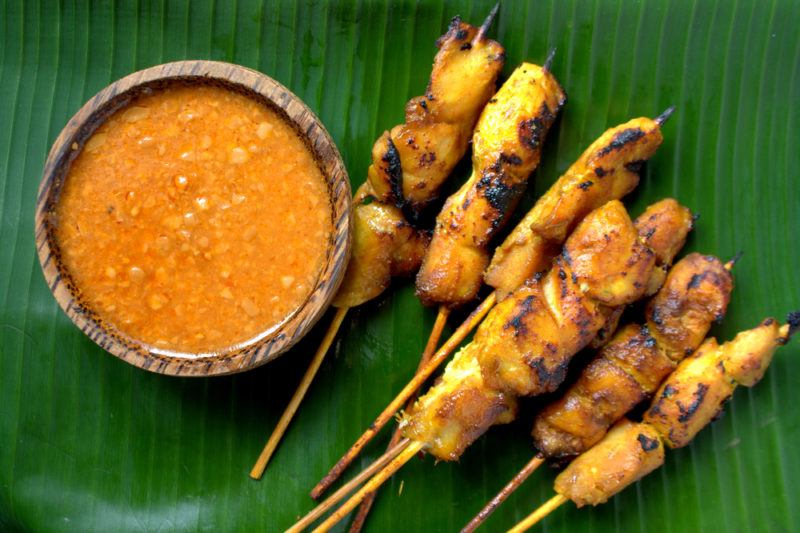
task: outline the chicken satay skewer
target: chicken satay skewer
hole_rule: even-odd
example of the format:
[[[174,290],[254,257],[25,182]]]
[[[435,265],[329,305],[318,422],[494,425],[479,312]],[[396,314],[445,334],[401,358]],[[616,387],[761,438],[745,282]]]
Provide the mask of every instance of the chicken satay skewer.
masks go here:
[[[447,200],[437,219],[430,247],[426,253],[417,278],[417,294],[426,304],[439,304],[438,316],[447,316],[452,308],[461,306],[476,297],[484,267],[479,266],[489,241],[501,230],[525,189],[528,178],[539,164],[544,138],[566,99],[562,89],[550,72],[555,53],[552,48],[542,68],[527,63],[518,67],[497,95],[490,101],[479,120],[473,138],[473,173],[467,182]],[[453,283],[443,279],[440,273],[456,267],[466,279],[460,279]],[[499,8],[497,3],[484,24],[490,23]],[[467,284],[467,293],[452,288]],[[477,259],[462,260],[465,255],[478,255]]]
[[[460,227],[459,233],[467,232],[468,237],[459,239],[445,239],[443,244],[433,246],[433,254],[445,259],[434,262],[434,266],[428,266],[428,253],[423,260],[423,265],[432,270],[447,268],[451,266],[447,257],[459,251],[465,241],[474,245],[477,241],[486,244],[502,227],[516,203],[514,196],[520,196],[528,177],[538,165],[542,142],[564,99],[556,103],[557,109],[553,112],[546,96],[540,112],[541,118],[528,119],[502,101],[506,92],[502,92],[490,102],[503,112],[503,119],[518,126],[517,143],[509,142],[500,136],[496,125],[498,112],[490,109],[484,113],[476,130],[473,143],[478,146],[474,160],[483,159],[484,165],[493,160],[490,170],[509,174],[513,177],[503,176],[494,183],[490,180],[483,184],[476,177],[477,173],[446,203],[438,219],[432,242],[438,242],[443,227],[447,233]],[[439,304],[436,324],[443,326],[452,308],[465,304],[463,296],[452,301],[452,295],[441,296],[429,302]],[[557,94],[561,90],[557,83],[552,83],[553,77],[548,78],[556,51],[552,48],[542,67],[544,83],[533,75],[528,82],[554,87]],[[350,529],[351,533],[359,533],[375,497],[374,493],[364,500]],[[538,140],[525,143],[524,130],[526,122],[536,124]],[[435,349],[443,328],[433,328],[427,344]],[[478,34],[488,26],[500,7],[497,3]],[[389,447],[398,442],[401,436],[398,426],[392,436]],[[418,371],[427,363],[433,350],[422,355]],[[507,199],[499,200],[500,206],[491,200],[492,195],[508,195]],[[482,212],[481,223],[464,223],[470,219],[477,220],[476,213]],[[492,135],[502,143],[485,143],[484,139]],[[407,408],[414,403],[415,394],[406,401]],[[431,281],[430,276],[424,283],[437,285],[436,276]],[[487,168],[483,168],[480,175],[484,181],[487,177]],[[498,154],[496,158],[487,158],[485,153]],[[417,290],[424,302],[426,292]],[[477,271],[480,278],[483,268],[472,268]],[[510,162],[508,168],[503,168],[506,159]],[[512,118],[508,111],[518,114]],[[487,204],[480,202],[489,199]]]
[[[454,460],[477,438],[493,424],[510,422],[514,416],[517,395],[552,391],[564,377],[556,368],[564,368],[569,358],[592,339],[593,333],[603,325],[603,314],[609,310],[602,302],[612,305],[630,303],[642,294],[655,268],[655,252],[645,245],[621,203],[613,200],[586,217],[567,242],[562,257],[555,261],[550,273],[521,289],[522,295],[515,294],[494,310],[478,330],[475,340],[460,352],[448,366],[440,382],[415,404],[414,412],[403,421],[404,435],[412,439],[410,446],[420,446],[440,459]],[[529,370],[527,384],[511,383],[505,388],[492,385],[488,378],[486,352],[504,351],[503,338],[509,334],[519,338],[523,352],[546,353],[547,360],[524,363]],[[362,498],[400,467],[399,462],[409,460],[413,453],[398,455],[388,468],[343,505],[342,510],[329,517],[321,526],[323,530],[330,527],[358,504]],[[653,243],[672,249],[675,241],[683,242],[690,226],[691,214],[686,210],[684,222],[666,230],[666,239],[654,239]],[[442,404],[449,404],[451,419],[438,421]],[[534,333],[538,324],[550,329],[551,335],[542,338]],[[525,316],[515,315],[521,297]],[[563,322],[543,324],[557,315],[563,317]],[[507,333],[503,323],[512,323],[515,333]],[[543,342],[553,348],[544,352],[536,345]],[[538,305],[527,294],[531,293],[538,295]],[[552,301],[542,299],[545,294],[552,294]],[[515,358],[522,354],[513,350]]]
[[[572,500],[579,507],[589,504],[599,505],[662,465],[664,461],[664,446],[675,448],[686,446],[699,431],[715,420],[738,385],[752,387],[764,376],[776,348],[787,343],[800,327],[800,310],[788,315],[786,324],[779,326],[774,319],[768,318],[755,328],[739,333],[733,340],[719,346],[711,337],[689,358],[683,361],[661,386],[640,424],[623,419],[600,441],[573,461],[555,480],[556,495],[509,531],[519,533],[527,530],[565,502]]]
[[[510,77],[485,107],[478,121],[473,138],[473,173],[467,182],[447,200],[438,217],[432,243],[423,260],[425,266],[444,258],[457,258],[461,247],[479,261],[474,266],[478,267],[478,278],[485,265],[481,265],[489,237],[500,228],[507,214],[519,198],[529,174],[538,163],[545,135],[564,101],[564,93],[551,73],[536,65],[523,63]],[[437,352],[422,372],[413,377],[413,387],[406,386],[401,394],[368,430],[345,454],[311,492],[311,496],[316,499],[333,483],[372,437],[404,404],[447,355],[436,358]],[[420,278],[417,278],[417,293],[424,303],[447,303],[450,308],[463,302],[460,295],[446,291],[434,300],[426,290],[421,291]],[[463,327],[454,334],[455,338],[462,335]],[[429,290],[434,285],[425,285]]]
[[[639,179],[638,166],[653,155],[663,139],[659,130],[675,109],[671,106],[654,120],[639,118],[608,130],[595,141],[570,168],[541,198],[495,253],[486,278],[487,283],[496,289],[481,303],[435,355],[431,364],[420,371],[422,376],[403,389],[312,491],[311,496],[316,499],[332,484],[362,449],[408,400],[414,392],[463,340],[497,302],[499,295],[505,296],[526,278],[520,279],[519,271],[534,273],[545,268],[567,236],[588,212],[613,199],[619,199],[637,186]],[[660,283],[656,283],[648,295],[656,291]],[[672,261],[662,261],[665,268]]]
[[[542,410],[535,419],[533,434],[535,447],[540,451],[463,529],[462,533],[474,531],[545,459],[561,460],[579,455],[601,439],[611,425],[652,394],[666,377],[685,356],[698,348],[712,325],[724,316],[733,286],[730,273],[739,256],[724,264],[715,257],[694,253],[685,257],[672,267],[663,286],[647,306],[644,325],[631,323],[619,331],[614,337],[583,370],[577,381],[556,400]]]
[[[440,338],[450,312],[450,308],[446,306],[440,306],[430,334],[424,349],[418,366],[418,370],[428,362],[438,346]],[[487,33],[498,13],[500,4],[498,2],[492,9],[476,32],[474,37],[469,44],[470,48],[480,43],[486,39]],[[396,433],[391,440],[387,450],[391,449],[395,445],[400,441],[399,435]],[[435,99],[435,97],[430,98]]]
[[[416,113],[423,111],[424,120],[431,120],[427,115],[440,109],[445,109],[443,120],[452,119],[451,115],[457,115],[463,125],[455,139],[456,149],[436,145],[437,139],[416,127],[406,125],[398,126],[385,135],[387,148],[383,150],[382,160],[386,160],[393,149],[397,154],[403,174],[402,191],[397,191],[397,177],[392,175],[391,167],[377,170],[370,175],[371,183],[387,192],[383,199],[400,204],[410,204],[413,216],[428,205],[436,195],[445,176],[449,175],[466,150],[468,140],[482,107],[458,112],[463,96],[453,89],[472,80],[457,79],[446,72],[434,72],[432,77],[437,83],[430,86],[425,96],[410,102]],[[457,50],[447,50],[449,55],[441,58],[439,63],[474,62],[481,62],[479,53],[491,53],[501,65],[495,70],[490,70],[488,78],[494,83],[502,66],[504,50],[497,42],[487,39],[487,34],[499,10],[499,2],[491,10],[476,32],[471,26],[463,25],[457,16],[451,23],[450,31],[465,42]],[[435,351],[450,312],[450,307],[440,307],[421,358],[421,364],[427,361]],[[494,91],[494,87],[478,83],[484,96],[478,100],[484,105]]]
[[[419,266],[429,238],[408,224],[406,214],[413,216],[436,197],[442,184],[467,150],[469,138],[479,114],[494,92],[497,78],[504,62],[504,49],[496,42],[485,38],[487,27],[480,31],[456,18],[451,23],[446,34],[436,42],[439,46],[426,95],[412,99],[406,106],[406,122],[383,134],[374,145],[367,180],[356,193],[353,204],[354,230],[352,255],[345,277],[333,303],[338,310],[321,346],[249,475],[259,479],[321,364],[348,308],[357,306],[377,296],[387,288],[391,277],[412,274]]]

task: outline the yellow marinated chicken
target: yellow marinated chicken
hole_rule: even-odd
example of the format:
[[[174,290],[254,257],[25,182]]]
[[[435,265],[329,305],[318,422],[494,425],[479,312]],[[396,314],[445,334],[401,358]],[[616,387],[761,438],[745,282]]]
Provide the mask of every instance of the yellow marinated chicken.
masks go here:
[[[613,199],[621,199],[639,184],[639,166],[652,156],[663,141],[660,127],[672,111],[668,112],[654,120],[647,118],[638,118],[609,129],[587,148],[577,161],[544,194],[497,249],[485,274],[486,283],[495,288],[499,299],[504,298],[534,274],[548,268],[552,259],[560,250],[562,243],[586,214]]]
[[[417,295],[427,304],[462,305],[475,297],[481,285],[483,272],[488,263],[487,247],[492,237],[498,232],[517,203],[531,173],[538,165],[545,136],[565,101],[565,94],[552,74],[545,68],[523,62],[513,73],[482,112],[473,137],[473,172],[468,181],[448,199],[437,219],[432,241],[417,277]]]
[[[656,293],[663,284],[670,266],[674,258],[685,243],[685,237],[693,227],[694,217],[689,209],[679,204],[676,200],[668,198],[651,205],[634,222],[638,232],[644,243],[656,253],[656,267],[652,272],[643,296],[651,296]],[[606,314],[606,321],[589,345],[592,348],[597,349],[603,346],[613,334],[624,311],[626,306],[618,306]],[[683,235],[683,239],[675,238]]]
[[[623,418],[608,431],[603,440],[574,460],[556,478],[554,484],[555,491],[571,500],[579,507],[586,505],[598,505],[606,502],[610,497],[662,465],[665,457],[664,447],[659,434],[649,424],[635,423]]]
[[[566,242],[563,251],[547,274],[529,281],[496,306],[477,330],[474,341],[482,347],[478,357],[488,384],[501,390],[508,390],[520,395],[540,394],[553,391],[562,382],[570,357],[587,345],[603,325],[609,308],[630,303],[641,297],[655,266],[655,253],[642,242],[634,225],[620,201],[613,200],[588,215]]]
[[[602,504],[626,487],[663,464],[664,445],[674,448],[684,446],[703,428],[718,417],[724,404],[730,397],[737,384],[752,387],[762,378],[777,347],[787,343],[793,333],[800,329],[800,312],[790,313],[785,325],[781,326],[773,319],[767,319],[754,329],[740,333],[735,339],[720,346],[712,339],[707,340],[691,357],[684,360],[662,385],[642,422],[636,424],[624,419],[608,432],[604,438],[573,461],[555,480],[555,492],[573,501],[577,506]]]
[[[493,16],[492,14],[479,30],[457,17],[451,21],[448,31],[436,42],[439,49],[434,61],[431,77],[425,95],[411,99],[406,106],[405,122],[382,135],[374,145],[372,153],[373,162],[368,171],[368,180],[372,187],[375,198],[382,202],[404,207],[411,214],[417,213],[436,197],[441,186],[465,153],[474,127],[480,113],[495,91],[497,78],[503,67],[505,56],[504,48],[495,41],[486,38],[486,32]]]
[[[416,230],[404,218],[399,208],[379,202],[371,198],[369,184],[365,183],[357,191],[354,199],[353,220],[353,239],[351,257],[342,283],[333,301],[335,307],[355,307],[377,296],[387,288],[393,276],[411,276],[420,265],[429,241],[429,235],[425,232]]]
[[[585,295],[590,284],[599,286],[608,283],[616,287],[615,295],[627,292],[620,282],[626,276],[616,275],[579,277],[595,259],[606,264],[599,256],[612,253],[623,254],[620,265],[628,264],[631,273],[640,271],[635,258],[639,257],[652,268],[654,252],[639,244],[630,220],[619,202],[613,201],[590,214],[567,241],[566,249],[572,252],[570,259],[577,267],[574,271],[563,257],[557,258],[548,275],[519,290],[536,289],[515,304],[512,311],[496,309],[515,301],[517,293],[500,304],[481,325],[473,341],[458,353],[440,381],[425,394],[402,419],[401,427],[405,436],[426,444],[426,449],[439,459],[454,460],[479,436],[494,424],[505,423],[512,416],[511,401],[521,393],[536,394],[554,389],[562,381],[568,359],[591,339],[592,331],[603,324],[604,305]],[[490,350],[500,352],[539,354],[519,372],[497,372],[482,361]],[[674,240],[684,240],[686,234],[674,231]],[[645,268],[638,276],[645,281],[649,273]],[[532,372],[537,386],[530,385]],[[643,283],[630,278],[629,283]],[[497,342],[498,337],[508,343]],[[629,239],[633,230],[634,240]]]
[[[515,395],[500,392],[486,386],[483,380],[480,366],[475,356],[475,345],[469,344],[457,353],[447,366],[440,380],[415,404],[411,413],[403,418],[401,427],[405,437],[428,443],[428,451],[441,460],[458,460],[464,449],[493,425],[510,423],[516,416],[517,404]]]
[[[414,215],[429,202],[435,199],[442,184],[465,153],[470,135],[479,114],[495,90],[496,79],[504,63],[504,51],[501,45],[485,37],[495,12],[478,29],[456,18],[452,20],[448,30],[437,42],[439,50],[435,58],[431,79],[425,96],[413,99],[406,105],[406,123],[384,133],[373,146],[367,181],[357,190],[353,204],[353,239],[351,257],[344,279],[333,303],[337,307],[355,307],[379,295],[389,284],[392,276],[410,276],[418,269],[430,238],[429,234],[416,229],[407,221],[406,214]]]
[[[752,387],[763,377],[776,347],[787,342],[789,338],[800,326],[800,313],[791,313],[787,324],[781,327],[774,318],[765,319],[757,328],[739,333],[734,339],[720,346],[713,338],[706,340],[692,356],[683,361],[660,388],[651,407],[646,413],[643,420],[656,428],[669,447],[676,448],[687,445],[701,428],[716,419],[737,385]]]
[[[695,218],[689,209],[678,203],[675,199],[668,198],[650,205],[636,220],[635,224],[645,244],[656,253],[656,262],[659,267],[653,271],[644,295],[650,296],[656,293],[663,284],[673,260],[685,243],[685,239],[676,239],[675,234],[681,234],[685,237],[693,228]]]
[[[679,261],[671,270],[664,285],[647,306],[647,325],[629,324],[617,333],[582,372],[575,383],[559,398],[544,408],[536,417],[533,429],[534,444],[542,455],[550,459],[559,459],[578,455],[600,440],[611,425],[646,398],[650,397],[681,360],[699,346],[713,323],[724,315],[733,285],[729,271],[717,258],[693,253]]]

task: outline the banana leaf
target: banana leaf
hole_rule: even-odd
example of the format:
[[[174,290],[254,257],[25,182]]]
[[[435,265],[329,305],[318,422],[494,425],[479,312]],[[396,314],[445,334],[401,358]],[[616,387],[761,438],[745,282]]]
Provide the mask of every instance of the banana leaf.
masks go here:
[[[402,119],[405,100],[424,91],[437,39],[454,14],[478,24],[493,6],[488,1],[249,1],[43,2],[7,0],[0,14],[0,529],[48,531],[283,530],[313,506],[308,491],[413,373],[436,311],[421,307],[408,280],[399,280],[386,294],[352,313],[261,482],[246,476],[321,336],[326,319],[306,339],[278,361],[245,374],[211,379],[180,379],[147,373],[106,354],[69,322],[50,295],[34,254],[33,219],[36,191],[49,145],[83,102],[112,81],[138,69],[173,60],[196,58],[230,61],[260,70],[290,87],[321,117],[339,146],[355,187],[364,180],[373,139]],[[600,132],[635,115],[653,116],[674,103],[678,110],[665,128],[665,143],[644,170],[642,185],[626,202],[634,214],[656,199],[673,195],[701,216],[686,248],[727,258],[742,250],[746,254],[736,267],[736,287],[726,320],[712,331],[723,340],[771,315],[780,318],[800,305],[800,31],[800,3],[794,1],[504,0],[491,34],[507,47],[506,74],[522,60],[543,61],[550,47],[558,48],[553,68],[570,98],[548,139],[542,161],[520,211],[525,210]],[[686,448],[669,453],[665,466],[597,509],[560,508],[541,524],[545,531],[800,531],[800,415],[800,342],[780,349],[765,379],[756,388],[737,391],[724,416]],[[384,487],[366,524],[370,531],[450,531],[459,529],[532,455],[529,410],[515,424],[493,429],[454,464],[414,459]],[[555,470],[541,469],[485,525],[487,532],[510,527],[551,495]],[[362,467],[384,451],[387,433],[370,445],[355,466]]]

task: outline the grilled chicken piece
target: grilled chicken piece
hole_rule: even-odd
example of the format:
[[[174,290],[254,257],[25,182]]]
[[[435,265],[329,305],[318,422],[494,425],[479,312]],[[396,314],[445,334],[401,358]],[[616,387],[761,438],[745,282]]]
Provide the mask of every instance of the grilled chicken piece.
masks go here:
[[[469,180],[447,200],[437,219],[433,238],[417,278],[417,293],[424,303],[456,306],[466,303],[476,296],[482,281],[482,274],[488,263],[487,247],[491,239],[501,228],[518,201],[530,174],[539,163],[543,141],[565,100],[565,95],[555,78],[544,68],[523,62],[514,72],[482,112],[473,137],[473,173]]]
[[[662,142],[659,122],[646,118],[638,118],[608,130],[589,146],[576,162],[544,194],[497,249],[485,274],[485,282],[497,290],[499,299],[504,298],[537,272],[547,269],[569,234],[586,214],[613,199],[621,199],[638,185],[640,164],[650,158]]]
[[[491,23],[493,13],[479,29],[463,22],[457,17],[452,20],[448,30],[437,42],[439,50],[435,58],[430,82],[425,96],[414,98],[406,105],[406,123],[384,133],[374,144],[367,182],[360,187],[354,198],[353,250],[345,277],[333,304],[338,307],[353,307],[379,295],[389,285],[391,277],[412,275],[419,267],[430,238],[428,234],[416,230],[407,222],[406,213],[414,215],[437,196],[440,186],[465,153],[471,132],[481,110],[495,91],[496,80],[504,62],[504,49],[496,42],[486,38],[485,33]]]
[[[737,385],[752,387],[761,379],[770,363],[775,349],[788,341],[789,337],[800,327],[800,313],[791,313],[787,325],[782,327],[772,318],[766,319],[757,328],[739,333],[734,339],[720,346],[713,338],[706,340],[694,354],[682,362],[659,389],[651,408],[646,412],[643,420],[653,426],[661,435],[667,445],[672,448],[682,447],[688,444],[700,430],[718,417],[724,405]]]
[[[651,205],[638,217],[634,223],[640,236],[646,245],[656,253],[656,267],[652,272],[645,291],[644,296],[651,296],[656,293],[663,284],[672,261],[685,243],[685,238],[693,227],[693,216],[690,210],[671,198],[667,198]],[[591,342],[589,347],[596,349],[602,347],[611,337],[616,329],[626,306],[619,306],[606,315],[606,322]]]
[[[681,361],[696,350],[705,338],[712,323],[721,321],[724,317],[733,287],[733,278],[728,269],[714,256],[692,253],[680,261],[681,268],[673,268],[662,290],[649,302],[645,313],[646,327],[660,349],[676,363]]]
[[[671,270],[665,284],[649,304],[647,310],[647,327],[631,323],[618,332],[583,371],[576,382],[558,399],[543,409],[534,420],[533,434],[535,446],[546,458],[557,459],[578,455],[600,440],[611,425],[643,400],[651,396],[680,361],[699,346],[714,321],[720,319],[725,313],[733,286],[731,275],[717,258],[694,253],[679,261]],[[657,330],[657,336],[650,335]]]
[[[509,423],[516,417],[517,405],[515,396],[493,390],[484,384],[480,367],[474,353],[476,348],[470,343],[457,353],[447,366],[441,378],[434,387],[414,405],[411,414],[403,416],[400,426],[405,436],[428,444],[427,450],[436,457],[445,460],[457,460],[466,448],[492,425]]]
[[[630,303],[641,297],[655,265],[655,253],[643,244],[623,205],[616,199],[587,215],[567,241],[563,251],[548,274],[528,282],[495,307],[477,330],[474,341],[481,346],[479,358],[487,384],[501,390],[508,390],[520,395],[540,394],[553,391],[562,382],[570,357],[588,344],[605,321],[605,316],[610,307]]]
[[[372,155],[373,162],[368,171],[368,180],[378,201],[406,208],[412,214],[417,213],[436,197],[441,186],[466,151],[473,128],[481,111],[495,91],[497,78],[504,64],[505,52],[500,44],[485,37],[485,33],[456,17],[451,21],[448,31],[436,42],[439,49],[434,61],[430,82],[424,96],[412,98],[406,106],[405,123],[383,134],[374,145]]]
[[[586,505],[598,505],[606,502],[609,498],[662,465],[664,461],[664,447],[659,434],[648,424],[632,422],[623,418],[609,431],[603,440],[570,463],[555,479],[554,487],[556,492],[570,499],[579,507]]]
[[[375,200],[371,196],[369,184],[365,183],[357,191],[354,199],[353,222],[354,220],[352,250],[345,276],[333,302],[335,307],[355,307],[377,296],[387,288],[393,276],[411,276],[420,265],[429,240],[429,235],[414,228],[407,222],[398,208]]]
[[[553,390],[562,380],[568,359],[591,339],[594,330],[602,324],[606,306],[585,295],[589,282],[602,284],[610,280],[620,294],[628,292],[628,283],[642,285],[649,272],[640,272],[640,280],[628,279],[619,284],[619,275],[608,278],[586,276],[586,265],[593,265],[592,254],[622,253],[617,270],[626,264],[631,273],[639,271],[637,257],[650,264],[656,252],[640,250],[641,244],[627,237],[637,233],[620,202],[614,201],[590,214],[569,239],[566,246],[572,265],[563,257],[557,258],[548,274],[518,290],[513,296],[500,303],[481,325],[473,341],[455,357],[469,359],[469,378],[464,377],[466,363],[451,363],[440,382],[432,387],[403,418],[402,427],[405,436],[425,442],[428,450],[439,459],[454,460],[479,436],[494,424],[506,422],[512,415],[509,408],[500,409],[521,393],[539,393]],[[617,241],[628,244],[618,251]],[[685,235],[676,234],[675,239],[684,239]],[[484,363],[490,357],[493,367]],[[593,246],[592,239],[601,245]],[[516,297],[523,290],[524,297]]]
[[[685,239],[675,239],[675,233],[686,235],[693,227],[695,218],[689,209],[679,204],[675,199],[667,198],[650,206],[636,219],[635,223],[645,243],[656,252],[656,261],[660,268],[654,271],[646,289],[646,295],[650,296],[656,293],[662,286],[675,257],[685,244]]]
[[[752,386],[760,380],[769,364],[776,348],[786,343],[800,327],[800,312],[790,313],[785,325],[779,326],[774,319],[767,319],[754,329],[740,333],[734,340],[719,346],[714,339],[708,339],[693,356],[683,361],[660,388],[650,409],[645,415],[642,423],[633,423],[625,419],[616,424],[599,442],[576,458],[555,480],[555,491],[576,503],[578,507],[588,504],[595,505],[603,503],[626,487],[663,464],[664,445],[674,448],[684,446],[704,427],[716,418],[737,384]]]

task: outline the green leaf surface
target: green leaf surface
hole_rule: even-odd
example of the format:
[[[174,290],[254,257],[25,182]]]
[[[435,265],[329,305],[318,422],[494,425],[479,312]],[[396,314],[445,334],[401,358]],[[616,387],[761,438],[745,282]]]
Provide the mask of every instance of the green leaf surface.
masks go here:
[[[281,530],[313,506],[306,494],[413,372],[435,313],[419,304],[408,281],[401,281],[380,298],[351,313],[262,482],[246,476],[300,376],[326,321],[283,359],[243,375],[210,379],[176,379],[140,371],[103,352],[71,324],[52,299],[35,258],[33,222],[35,196],[48,146],[82,103],[109,83],[137,69],[172,60],[204,58],[229,61],[255,68],[286,84],[322,118],[340,148],[355,186],[363,181],[374,138],[402,119],[405,100],[424,91],[437,39],[453,14],[477,24],[491,8],[491,2],[296,2],[9,2],[0,12],[0,529],[92,531]],[[507,47],[507,73],[522,60],[541,62],[550,46],[558,49],[553,69],[570,98],[550,136],[525,209],[601,131],[634,115],[654,115],[674,103],[678,111],[665,128],[665,143],[646,169],[642,186],[628,201],[633,213],[670,194],[702,215],[686,249],[729,257],[741,249],[746,253],[736,268],[737,285],[725,322],[713,332],[723,340],[771,315],[782,317],[800,305],[800,179],[800,4],[791,0],[687,1],[505,0],[492,33]],[[800,409],[800,342],[781,349],[762,384],[737,392],[724,417],[684,449],[668,453],[666,465],[600,508],[576,510],[571,504],[555,512],[541,525],[543,531],[796,531],[800,529]],[[531,456],[530,412],[517,423],[490,431],[456,465],[415,459],[385,486],[366,525],[370,531],[450,531],[459,529]],[[553,472],[543,468],[487,522],[486,531],[506,529],[552,495]],[[389,435],[382,435],[358,462],[362,467],[383,451]]]

